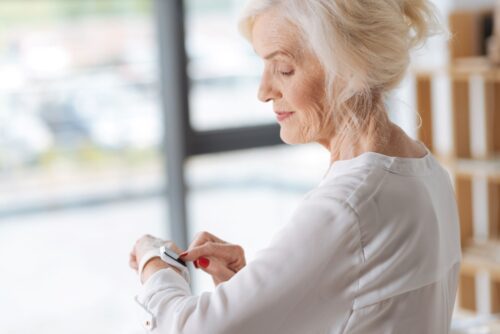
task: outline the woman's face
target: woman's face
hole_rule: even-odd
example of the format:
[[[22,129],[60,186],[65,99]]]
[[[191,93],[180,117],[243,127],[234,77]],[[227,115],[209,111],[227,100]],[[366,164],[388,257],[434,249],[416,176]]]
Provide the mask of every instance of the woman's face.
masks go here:
[[[305,48],[300,38],[298,29],[283,18],[275,11],[271,10],[257,17],[252,30],[252,43],[256,52],[264,61],[264,69],[258,95],[259,99],[264,102],[272,101],[274,111],[281,126],[280,137],[285,143],[292,144],[308,143],[314,141],[321,141],[322,132],[326,129],[326,117],[324,105],[325,81],[324,72],[317,58]]]

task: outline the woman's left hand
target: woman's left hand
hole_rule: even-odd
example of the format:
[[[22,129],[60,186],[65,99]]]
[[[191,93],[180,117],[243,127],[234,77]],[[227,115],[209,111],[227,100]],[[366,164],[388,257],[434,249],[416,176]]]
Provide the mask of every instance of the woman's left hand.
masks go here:
[[[129,266],[136,271],[138,271],[138,266],[143,256],[148,252],[152,250],[156,250],[165,245],[174,251],[178,254],[182,254],[182,249],[179,248],[174,242],[160,239],[150,235],[144,235],[136,241],[130,254],[129,262]],[[145,264],[143,270],[141,280],[142,282],[146,281],[148,277],[158,270],[170,267],[179,272],[177,268],[170,266],[158,257],[152,259]]]

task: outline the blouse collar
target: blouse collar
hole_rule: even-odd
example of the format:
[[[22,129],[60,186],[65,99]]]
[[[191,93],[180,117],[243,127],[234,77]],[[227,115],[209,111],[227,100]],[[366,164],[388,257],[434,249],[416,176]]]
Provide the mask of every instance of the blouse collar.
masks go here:
[[[435,163],[434,158],[428,148],[422,144],[426,150],[426,154],[422,157],[418,158],[407,158],[387,156],[376,152],[365,152],[351,159],[334,161],[329,167],[323,177],[322,181],[333,176],[337,176],[348,172],[355,168],[372,168],[379,167],[396,174],[407,175],[424,175],[430,173]]]

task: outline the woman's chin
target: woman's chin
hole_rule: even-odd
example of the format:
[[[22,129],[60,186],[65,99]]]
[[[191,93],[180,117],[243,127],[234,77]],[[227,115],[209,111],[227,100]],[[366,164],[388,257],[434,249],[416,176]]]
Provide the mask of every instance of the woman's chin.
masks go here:
[[[290,145],[305,144],[309,142],[305,140],[300,136],[296,134],[287,132],[282,129],[280,132],[280,137],[283,142]]]

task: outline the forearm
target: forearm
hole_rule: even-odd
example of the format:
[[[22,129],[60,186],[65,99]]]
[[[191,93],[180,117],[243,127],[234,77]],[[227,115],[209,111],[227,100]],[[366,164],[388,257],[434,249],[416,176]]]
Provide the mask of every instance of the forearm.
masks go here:
[[[168,268],[171,268],[181,275],[181,272],[176,268],[172,266],[171,266],[165,262],[159,257],[155,257],[146,263],[143,269],[141,277],[141,281],[143,284],[155,273],[160,270]]]

